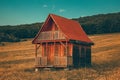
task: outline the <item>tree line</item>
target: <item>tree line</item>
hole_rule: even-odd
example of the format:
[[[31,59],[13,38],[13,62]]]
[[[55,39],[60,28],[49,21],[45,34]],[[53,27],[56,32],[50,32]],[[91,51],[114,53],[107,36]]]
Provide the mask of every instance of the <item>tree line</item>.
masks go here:
[[[78,21],[80,23],[87,34],[98,34],[109,33],[113,33],[120,32],[120,12],[116,13],[112,13],[106,14],[101,14],[92,16],[82,17],[76,19],[72,19]]]
[[[21,39],[28,38],[33,38],[39,30],[42,24],[43,23],[36,23],[32,24],[26,24],[22,25],[10,26],[11,25],[4,26],[0,26],[0,42],[17,42],[21,40]]]
[[[102,14],[101,14],[90,16],[83,17],[72,19],[73,20],[78,21],[81,25],[87,34],[91,35],[92,34],[98,34],[109,33],[113,33],[120,32],[120,12],[116,13]],[[35,36],[41,27],[43,23],[34,23],[32,24],[28,24],[20,25],[12,26],[8,25],[4,26],[0,26],[0,42],[13,42],[20,41],[22,39],[27,38],[31,38],[35,37]]]

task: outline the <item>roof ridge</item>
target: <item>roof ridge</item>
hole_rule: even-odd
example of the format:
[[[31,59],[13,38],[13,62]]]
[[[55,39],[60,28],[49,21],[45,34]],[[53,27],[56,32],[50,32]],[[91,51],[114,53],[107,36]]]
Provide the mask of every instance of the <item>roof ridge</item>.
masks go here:
[[[54,19],[54,15],[55,16],[66,19],[67,20],[72,21],[78,23],[80,22],[74,20],[63,17],[55,14],[50,13],[50,14],[48,15],[53,16]]]

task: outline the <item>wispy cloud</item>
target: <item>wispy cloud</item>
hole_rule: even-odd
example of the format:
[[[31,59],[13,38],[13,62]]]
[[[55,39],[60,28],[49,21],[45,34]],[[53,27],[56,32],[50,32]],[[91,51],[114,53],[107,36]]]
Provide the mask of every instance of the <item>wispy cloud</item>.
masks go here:
[[[48,7],[45,3],[43,6],[44,8]]]
[[[59,11],[60,13],[65,12],[65,9],[59,9]]]

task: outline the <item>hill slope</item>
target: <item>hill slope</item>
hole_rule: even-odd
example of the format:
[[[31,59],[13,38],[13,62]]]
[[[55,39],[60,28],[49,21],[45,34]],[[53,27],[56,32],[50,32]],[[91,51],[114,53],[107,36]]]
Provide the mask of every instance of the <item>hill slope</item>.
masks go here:
[[[93,41],[95,44],[92,48],[92,67],[90,68],[85,68],[75,69],[68,71],[63,70],[55,71],[44,71],[34,72],[34,46],[35,45],[31,44],[31,39],[27,41],[12,43],[5,43],[5,45],[4,46],[0,46],[0,80],[68,80],[84,80],[82,79],[89,80],[119,80],[120,78],[120,41],[120,33],[116,33],[114,34],[109,34],[99,35],[89,36]]]
[[[119,13],[114,13],[104,14],[92,15],[94,16],[81,17],[73,20],[79,21],[77,22],[81,23],[82,27],[83,27],[87,34],[94,34],[109,33],[120,32],[120,11]]]
[[[113,33],[120,32],[120,12],[116,13],[106,14],[101,14],[92,16],[82,17],[76,19],[72,19],[78,21],[80,23],[87,34],[98,34],[109,33]],[[20,39],[27,38],[32,38],[36,35],[40,28],[42,24],[43,23],[35,23],[33,24],[26,24],[22,25],[10,26],[0,26],[0,42],[8,42],[6,41],[11,42],[20,41]]]

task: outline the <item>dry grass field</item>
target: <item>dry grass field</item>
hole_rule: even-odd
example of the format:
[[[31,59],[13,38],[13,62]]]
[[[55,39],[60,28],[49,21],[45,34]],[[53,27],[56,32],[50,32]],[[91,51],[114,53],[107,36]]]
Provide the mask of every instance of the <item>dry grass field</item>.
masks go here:
[[[35,72],[34,69],[34,45],[31,43],[32,39],[27,40],[27,41],[12,43],[3,43],[6,45],[1,45],[0,48],[0,80],[120,80],[120,33],[116,33],[112,34],[110,34],[94,35],[89,37],[92,39],[95,44],[92,48],[92,66],[88,68],[83,68],[68,70],[63,70],[41,71]]]

